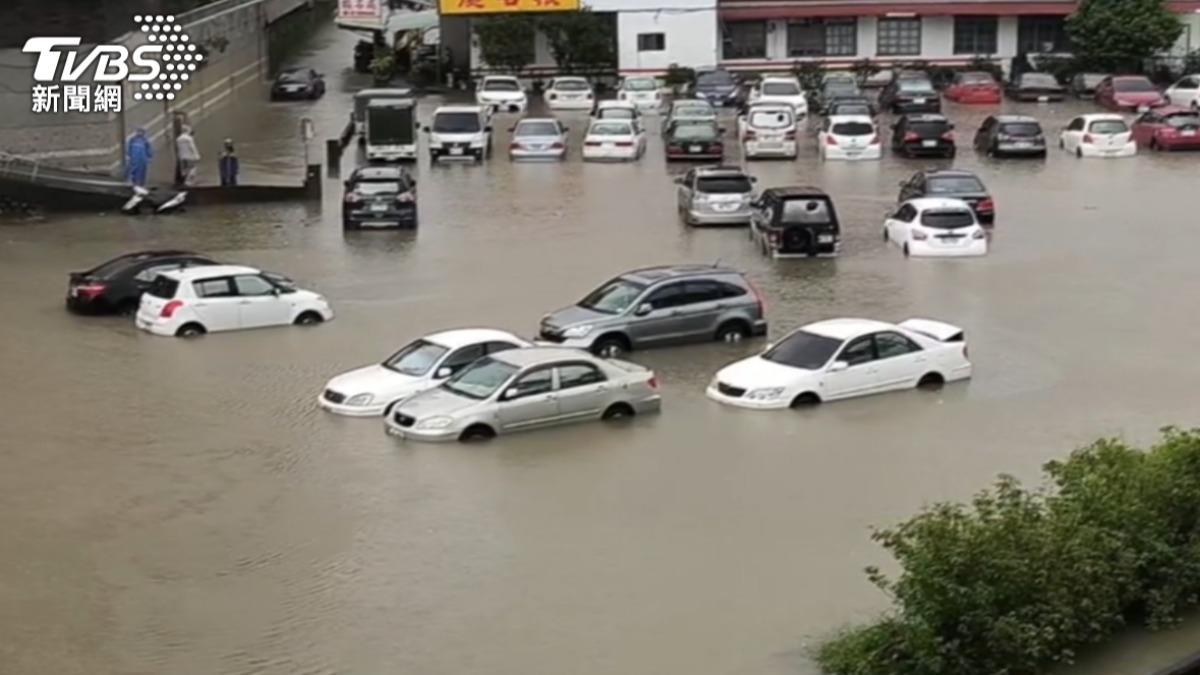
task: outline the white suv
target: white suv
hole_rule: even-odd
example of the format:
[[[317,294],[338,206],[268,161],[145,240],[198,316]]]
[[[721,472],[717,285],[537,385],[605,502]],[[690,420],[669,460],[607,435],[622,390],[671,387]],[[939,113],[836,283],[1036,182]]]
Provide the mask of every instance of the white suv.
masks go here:
[[[474,159],[481,161],[490,154],[492,140],[491,109],[483,106],[458,106],[441,106],[435,110],[430,125],[423,128],[429,135],[429,149],[431,162],[435,162],[440,158]]]
[[[137,327],[156,335],[190,337],[210,332],[292,324],[309,325],[333,319],[333,312],[325,298],[313,292],[296,288],[285,278],[249,267],[226,265],[212,265],[160,273],[142,296],[136,319]]]
[[[476,93],[476,102],[482,106],[490,106],[497,112],[523,113],[527,106],[527,97],[520,82],[516,77],[508,76],[485,76],[481,82]]]

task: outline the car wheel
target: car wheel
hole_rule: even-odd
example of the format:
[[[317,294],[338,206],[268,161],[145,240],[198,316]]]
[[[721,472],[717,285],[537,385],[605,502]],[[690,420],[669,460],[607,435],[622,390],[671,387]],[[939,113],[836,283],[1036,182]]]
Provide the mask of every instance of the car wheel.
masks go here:
[[[496,432],[489,426],[484,424],[475,424],[466,428],[460,435],[459,440],[462,442],[471,442],[486,441],[492,439],[496,436]]]
[[[934,372],[925,374],[921,377],[917,384],[918,389],[934,390],[939,389],[945,384],[945,380],[941,374]]]
[[[1076,158],[1078,159],[1082,159],[1083,157],[1082,149],[1081,148],[1077,148],[1075,154]]]
[[[189,323],[182,326],[177,330],[176,335],[177,337],[188,338],[204,335],[206,332],[205,328],[201,325],[197,323]]]
[[[799,408],[812,407],[820,404],[821,400],[819,396],[812,392],[805,392],[795,397],[791,402],[789,407],[794,408]]]
[[[888,231],[886,227],[885,227],[882,232],[882,238],[885,243],[888,243],[890,239]]]
[[[294,321],[294,325],[300,325],[304,326],[322,323],[324,319],[320,314],[314,311],[304,311]]]
[[[626,352],[631,350],[628,342],[624,337],[617,335],[608,335],[600,338],[591,346],[592,353],[603,358],[618,358]]]
[[[750,330],[744,321],[735,320],[723,323],[717,330],[715,337],[716,341],[725,342],[739,342],[750,335]]]
[[[602,420],[615,420],[627,418],[635,416],[636,412],[628,403],[620,402],[611,405],[602,413]]]
[[[1060,150],[1061,149],[1065,149],[1065,142],[1064,140],[1060,138],[1059,143]]]

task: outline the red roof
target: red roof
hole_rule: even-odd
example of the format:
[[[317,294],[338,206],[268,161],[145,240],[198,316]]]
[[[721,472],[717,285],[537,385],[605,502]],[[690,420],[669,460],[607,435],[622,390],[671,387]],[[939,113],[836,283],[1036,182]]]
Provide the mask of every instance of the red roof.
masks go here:
[[[983,15],[1047,15],[1064,16],[1072,13],[1076,6],[1075,0],[1028,1],[962,0],[916,0],[891,2],[872,0],[720,0],[719,11],[721,18],[729,20],[778,19],[813,17],[879,16],[895,15],[948,16]],[[1200,0],[1172,0],[1167,3],[1172,10],[1182,13],[1200,10]]]

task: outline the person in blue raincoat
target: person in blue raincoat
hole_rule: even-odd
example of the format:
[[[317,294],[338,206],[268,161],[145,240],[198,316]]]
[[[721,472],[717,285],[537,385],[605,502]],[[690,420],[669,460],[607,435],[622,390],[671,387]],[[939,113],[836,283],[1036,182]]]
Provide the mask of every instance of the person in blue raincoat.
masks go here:
[[[127,143],[126,158],[128,177],[133,186],[145,187],[150,163],[153,158],[153,148],[144,128],[138,128]]]

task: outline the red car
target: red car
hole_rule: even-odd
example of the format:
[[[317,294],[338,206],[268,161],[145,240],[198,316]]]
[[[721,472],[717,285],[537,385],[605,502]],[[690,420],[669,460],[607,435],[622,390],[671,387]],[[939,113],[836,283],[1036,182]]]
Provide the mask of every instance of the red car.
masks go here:
[[[1165,106],[1145,113],[1138,117],[1132,126],[1133,137],[1140,147],[1169,151],[1179,149],[1200,150],[1200,112],[1177,106]]]
[[[953,81],[946,89],[944,93],[946,98],[956,102],[970,104],[995,104],[1001,102],[1002,90],[999,84],[990,73],[981,71],[957,73]]]
[[[1155,107],[1166,105],[1167,100],[1148,78],[1141,76],[1130,76],[1110,76],[1104,79],[1098,86],[1095,93],[1095,101],[1101,106],[1115,110],[1144,110]]]

